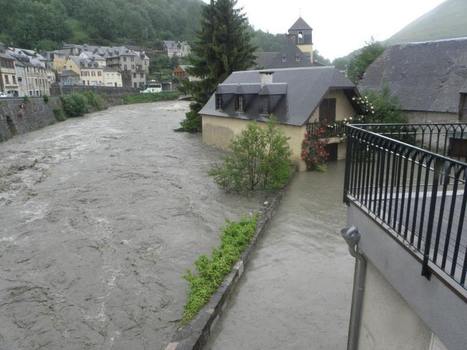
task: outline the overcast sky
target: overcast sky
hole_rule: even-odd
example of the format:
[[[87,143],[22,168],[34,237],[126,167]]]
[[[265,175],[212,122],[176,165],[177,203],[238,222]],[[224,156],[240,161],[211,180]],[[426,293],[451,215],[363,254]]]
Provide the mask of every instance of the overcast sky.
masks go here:
[[[332,59],[343,56],[360,47],[373,36],[377,40],[385,40],[412,21],[443,2],[442,0],[310,0],[238,0],[239,5],[243,7],[251,23],[255,28],[274,33],[285,33],[296,20],[300,14],[314,30],[314,42],[315,46],[323,56]]]

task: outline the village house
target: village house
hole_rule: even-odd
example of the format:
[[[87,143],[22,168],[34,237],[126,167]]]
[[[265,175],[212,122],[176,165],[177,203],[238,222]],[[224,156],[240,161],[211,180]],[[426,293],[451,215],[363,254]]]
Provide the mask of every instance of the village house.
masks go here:
[[[143,88],[145,87],[147,80],[147,76],[149,73],[149,65],[150,61],[148,56],[143,52],[131,50],[125,47],[118,47],[108,51],[106,61],[107,67],[120,72],[122,77],[122,82],[124,87]]]
[[[121,73],[115,70],[109,68],[105,68],[103,69],[104,81],[104,85],[108,87],[121,87],[123,86]]]
[[[368,68],[362,80],[359,85],[359,89],[364,92],[365,90],[380,91],[386,86],[390,90],[391,94],[397,97],[410,122],[414,123],[429,122],[450,122],[462,120],[467,120],[467,38],[454,39],[398,45],[387,48],[382,55],[375,60]]]
[[[102,68],[104,79],[101,84],[107,86],[119,87],[123,86],[126,87],[143,88],[146,84],[149,71],[150,60],[144,51],[132,50],[125,46],[114,47],[87,45],[65,44],[63,49],[48,53],[53,61],[53,67],[59,73],[65,70],[71,70],[81,75],[81,73],[73,62],[77,60],[69,57],[77,57],[81,60],[90,60],[97,63],[98,68]],[[87,85],[88,79],[84,79],[85,84]]]
[[[4,52],[0,52],[0,92],[8,94],[12,96],[18,96],[19,92],[18,87],[16,76],[15,59],[6,53]]]
[[[199,81],[200,79],[194,76],[189,74],[187,69],[191,66],[187,65],[177,65],[173,71],[173,77],[179,80],[180,81],[184,80],[195,81]]]
[[[59,76],[59,81],[60,85],[65,86],[72,86],[81,85],[82,81],[80,75],[75,72],[71,70],[64,70]]]
[[[289,140],[293,161],[298,165],[300,170],[305,170],[305,163],[301,160],[302,144],[308,128],[318,123],[331,124],[354,116],[358,107],[352,99],[358,95],[355,85],[340,72],[333,67],[305,67],[268,70],[262,70],[234,72],[221,84],[201,111],[204,143],[223,149],[227,149],[233,137],[241,132],[250,121],[256,121],[263,125],[274,116]],[[328,138],[328,149],[332,159],[345,159],[345,144],[340,137]]]
[[[15,69],[18,88],[18,96],[41,96],[50,95],[50,89],[51,83],[55,80],[53,72],[49,68],[47,64],[47,59],[43,56],[32,50],[29,50],[17,48],[8,48],[6,51],[11,57],[15,59]]]
[[[91,86],[104,86],[104,68],[100,67],[98,63],[93,60],[89,59],[80,59],[78,56],[80,67],[80,74],[82,82],[82,85]]]
[[[169,58],[176,57],[183,58],[181,57],[186,57],[190,54],[191,50],[191,47],[185,42],[166,40],[167,41],[163,41],[164,50]]]
[[[256,53],[255,69],[289,68],[296,67],[308,67],[320,64],[314,63],[313,52],[313,29],[306,23],[304,19],[300,17],[292,26],[284,37],[282,48],[280,52],[260,52]]]

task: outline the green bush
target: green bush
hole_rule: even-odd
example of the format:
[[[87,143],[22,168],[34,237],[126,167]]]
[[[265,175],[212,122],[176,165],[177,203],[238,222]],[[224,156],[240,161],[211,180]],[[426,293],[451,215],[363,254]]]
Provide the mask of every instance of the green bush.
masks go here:
[[[189,286],[187,302],[184,308],[184,312],[182,322],[186,323],[194,318],[201,309],[210,299],[230,272],[235,264],[237,262],[255,234],[257,220],[256,216],[249,218],[245,218],[238,222],[227,222],[221,235],[221,243],[219,247],[214,249],[210,257],[203,255],[199,257],[195,263],[196,272],[188,271],[184,278],[189,282]]]
[[[275,122],[270,120],[265,128],[260,127],[256,122],[249,123],[246,129],[239,135],[234,138],[230,146],[231,153],[224,160],[223,164],[216,165],[210,170],[209,175],[214,177],[216,183],[229,192],[244,192],[258,190],[274,190],[282,187],[287,183],[292,171],[290,158],[291,152],[288,143],[288,139],[279,128]]]
[[[99,95],[95,93],[92,91],[85,91],[81,94],[86,98],[87,102],[87,106],[92,108],[94,110],[99,111],[104,109],[105,107],[105,102],[103,98]]]
[[[355,98],[362,112],[362,115],[356,116],[356,120],[366,123],[407,123],[408,121],[407,117],[403,112],[396,96],[391,95],[390,89],[385,85],[380,92],[372,91],[365,91],[362,97]]]
[[[88,105],[87,98],[83,94],[77,93],[72,94],[63,96],[61,99],[62,101],[63,109],[67,117],[78,117],[83,115],[88,112]]]
[[[143,94],[131,95],[123,97],[123,103],[126,104],[149,103],[154,102],[164,101],[175,100],[179,98],[181,94],[176,91],[169,91],[165,92],[150,94]]]
[[[194,110],[190,110],[190,111],[186,113],[186,117],[180,124],[180,128],[179,128],[174,131],[180,132],[199,133],[202,129],[202,120],[200,115]]]
[[[54,109],[53,112],[56,120],[60,122],[66,120],[66,117],[64,111],[60,108],[56,109]]]
[[[44,94],[43,99],[44,103],[47,104],[48,104],[49,100],[49,96],[45,95]]]
[[[103,98],[92,91],[85,91],[81,93],[73,93],[68,95],[62,96],[61,100],[62,100],[63,109],[67,117],[78,117],[83,115],[91,111],[97,111],[101,110],[105,108],[105,102]]]

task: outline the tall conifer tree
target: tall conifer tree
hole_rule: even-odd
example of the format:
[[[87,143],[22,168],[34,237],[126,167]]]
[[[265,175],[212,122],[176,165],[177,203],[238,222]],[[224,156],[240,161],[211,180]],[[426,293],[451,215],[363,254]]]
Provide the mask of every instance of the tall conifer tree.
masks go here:
[[[192,53],[190,57],[190,66],[188,73],[201,79],[201,81],[185,82],[182,88],[184,92],[192,96],[194,101],[190,106],[190,112],[187,113],[186,118],[181,124],[180,131],[197,132],[201,131],[201,119],[199,112],[215,90],[218,84],[224,81],[233,71],[249,69],[254,63],[256,49],[251,42],[251,31],[246,17],[241,9],[237,8],[237,0],[211,0],[210,4],[204,7],[201,19],[201,28],[197,34],[197,38],[192,48]]]

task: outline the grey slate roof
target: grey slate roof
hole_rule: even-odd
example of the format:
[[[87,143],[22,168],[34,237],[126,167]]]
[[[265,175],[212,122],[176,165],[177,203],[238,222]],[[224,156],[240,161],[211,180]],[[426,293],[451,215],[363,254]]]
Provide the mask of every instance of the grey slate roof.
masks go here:
[[[456,39],[398,45],[387,48],[384,52],[367,70],[359,86],[359,90],[381,90],[384,85],[388,86],[392,94],[398,98],[403,109],[407,111],[422,111],[458,113],[459,105],[459,93],[467,88],[467,38]]]
[[[300,30],[310,30],[312,29],[306,22],[302,17],[299,17],[299,18],[289,30],[289,31]]]
[[[247,108],[245,113],[236,113],[232,107],[234,101],[230,99],[229,105],[221,110],[216,110],[215,93],[199,113],[203,115],[250,120],[267,121],[260,113],[258,102],[261,98],[260,93],[269,91],[274,99],[280,99],[272,113],[280,123],[296,126],[301,126],[306,123],[327,92],[332,89],[343,89],[355,94],[356,90],[355,85],[334,67],[322,67],[313,67],[278,69],[273,70],[273,83],[261,86],[261,70],[233,72],[218,88],[218,92],[229,94],[242,94],[242,89],[250,89],[255,92],[258,88],[262,88]]]

